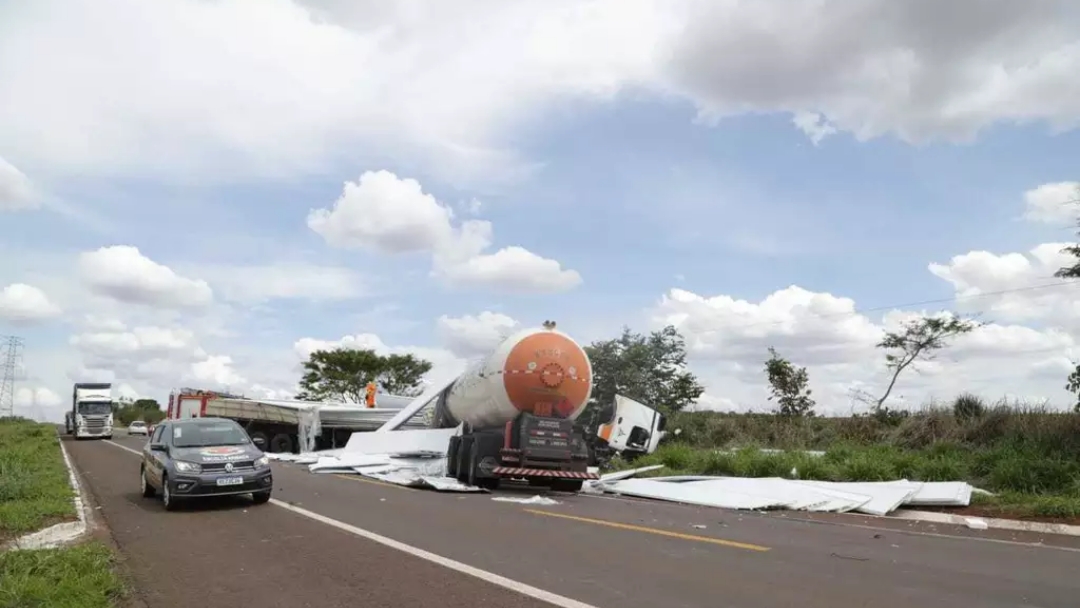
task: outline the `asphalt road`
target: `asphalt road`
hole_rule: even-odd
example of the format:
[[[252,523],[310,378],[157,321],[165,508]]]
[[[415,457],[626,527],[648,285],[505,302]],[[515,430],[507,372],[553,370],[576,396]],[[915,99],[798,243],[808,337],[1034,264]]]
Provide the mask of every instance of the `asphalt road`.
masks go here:
[[[221,500],[172,513],[138,493],[138,456],[105,441],[67,442],[67,446],[118,546],[127,558],[136,585],[149,607],[188,606],[194,601],[204,608],[251,603],[268,606],[548,606],[552,605],[509,589],[520,583],[527,594],[542,590],[562,596],[553,600],[567,607],[571,598],[587,606],[635,608],[716,607],[843,607],[1073,608],[1080,593],[1080,538],[985,531],[847,516],[815,517],[763,515],[660,503],[557,494],[558,505],[535,506],[498,502],[483,494],[445,494],[390,486],[353,476],[313,475],[301,466],[275,463],[275,502],[257,507],[244,499]],[[472,566],[489,579],[503,577],[501,586],[460,571]],[[443,566],[414,555],[416,548],[441,556]],[[144,439],[119,438],[117,444],[139,450]],[[532,496],[533,491],[499,492],[504,496]]]

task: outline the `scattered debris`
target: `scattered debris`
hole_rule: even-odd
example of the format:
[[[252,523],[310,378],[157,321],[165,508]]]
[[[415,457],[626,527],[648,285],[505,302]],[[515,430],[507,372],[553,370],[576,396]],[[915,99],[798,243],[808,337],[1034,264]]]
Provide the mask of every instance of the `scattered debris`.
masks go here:
[[[706,525],[700,524],[693,524],[692,527],[696,529],[706,529],[707,527]]]
[[[869,561],[869,558],[850,556],[839,554],[834,552],[830,554],[831,557],[835,557],[841,559],[856,561]]]
[[[968,528],[976,530],[987,530],[989,527],[988,523],[986,520],[979,518],[969,517],[965,519],[965,523]]]
[[[493,501],[532,505],[555,505],[562,504],[557,501],[540,495],[535,495],[529,498],[525,498],[513,496],[496,496],[492,497]]]
[[[886,515],[902,506],[968,506],[974,488],[963,482],[912,482],[905,480],[886,482],[851,482],[847,483],[791,480],[780,478],[752,478],[689,476],[660,477],[635,479],[630,477],[639,470],[603,477],[592,484],[591,490],[623,495],[714,507],[750,510],[781,509],[830,512],[845,512],[854,511],[874,515]]]

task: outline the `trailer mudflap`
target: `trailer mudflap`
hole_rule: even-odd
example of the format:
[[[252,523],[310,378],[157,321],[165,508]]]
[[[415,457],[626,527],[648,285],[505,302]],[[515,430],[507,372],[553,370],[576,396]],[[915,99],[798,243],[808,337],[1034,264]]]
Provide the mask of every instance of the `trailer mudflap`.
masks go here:
[[[536,477],[559,479],[571,479],[596,480],[600,478],[599,474],[590,472],[566,471],[547,469],[542,469],[511,467],[505,467],[499,466],[492,469],[491,473],[495,475],[507,477],[519,477],[523,478]]]

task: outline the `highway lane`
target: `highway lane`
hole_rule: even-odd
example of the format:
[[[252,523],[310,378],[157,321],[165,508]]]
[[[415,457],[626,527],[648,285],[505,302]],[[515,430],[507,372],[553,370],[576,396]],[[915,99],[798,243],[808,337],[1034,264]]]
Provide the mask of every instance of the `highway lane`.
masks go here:
[[[545,608],[550,605],[349,534],[269,504],[257,506],[245,499],[220,499],[199,507],[167,514],[157,500],[143,498],[138,488],[138,457],[102,441],[77,441],[65,439],[65,445],[91,495],[91,501],[121,551],[139,597],[149,608],[233,608],[243,606],[324,608],[446,606],[475,608],[482,605]],[[130,440],[121,440],[128,445],[140,445]]]
[[[944,536],[951,527],[914,526],[908,522],[893,522],[870,528],[650,502],[561,495],[557,506],[537,507],[494,502],[489,495],[457,495],[405,489],[338,475],[314,475],[295,465],[275,464],[275,497],[320,514],[527,584],[598,606],[638,607],[723,605],[770,608],[780,605],[821,606],[850,605],[952,607],[1074,606],[1079,589],[1080,555],[1077,539],[1056,539],[1066,548],[1038,547],[986,540],[1002,534],[982,533],[980,538]],[[1010,533],[1006,537],[1021,541],[1037,540],[1035,536]],[[138,448],[143,439],[120,441]],[[133,457],[115,447],[98,444],[102,447]]]

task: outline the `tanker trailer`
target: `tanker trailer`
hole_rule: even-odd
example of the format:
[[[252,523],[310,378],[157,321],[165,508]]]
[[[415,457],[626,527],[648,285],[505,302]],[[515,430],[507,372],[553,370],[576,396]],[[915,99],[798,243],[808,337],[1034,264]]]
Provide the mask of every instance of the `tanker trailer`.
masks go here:
[[[597,474],[588,472],[588,450],[583,434],[575,428],[575,420],[587,406],[592,390],[592,367],[584,349],[567,335],[555,329],[554,323],[546,322],[543,328],[523,330],[507,338],[487,358],[475,363],[436,396],[431,427],[439,428],[462,426],[461,434],[451,437],[447,453],[447,474],[465,483],[493,489],[504,479],[523,479],[534,485],[546,485],[561,491],[579,491],[585,480],[598,478]]]

